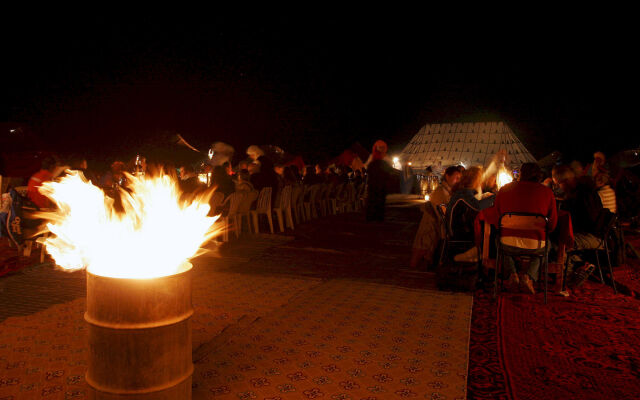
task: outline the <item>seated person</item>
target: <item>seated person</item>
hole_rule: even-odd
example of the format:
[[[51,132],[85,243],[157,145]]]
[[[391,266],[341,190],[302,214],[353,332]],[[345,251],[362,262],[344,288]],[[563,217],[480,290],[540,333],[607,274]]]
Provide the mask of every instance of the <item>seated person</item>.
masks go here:
[[[477,214],[480,210],[493,206],[494,199],[494,195],[491,193],[482,194],[481,188],[483,175],[481,167],[471,167],[462,171],[462,176],[460,181],[453,189],[452,195],[447,205],[446,216],[448,234],[456,241],[474,241],[474,221]],[[455,257],[454,260],[459,261],[472,261],[477,258],[477,248],[474,246],[466,252]]]
[[[195,193],[206,188],[206,185],[199,181],[194,169],[191,165],[183,165],[180,169],[180,178],[179,185],[182,192],[190,194]]]
[[[125,168],[124,162],[120,161],[115,161],[111,164],[110,171],[103,175],[100,184],[101,187],[107,189],[113,189],[118,186],[122,186],[126,183],[126,179],[124,174]]]
[[[540,214],[549,218],[549,232],[553,231],[557,224],[557,213],[555,197],[551,189],[541,184],[542,172],[536,163],[524,163],[521,168],[520,180],[508,184],[501,188],[495,199],[495,205],[498,216],[510,212],[522,212]],[[528,231],[511,231],[504,229],[501,244],[507,250],[517,251],[521,253],[539,254],[544,251],[547,239],[542,231],[539,236]],[[506,285],[508,290],[513,290],[517,288],[518,284],[522,284],[524,289],[531,294],[535,293],[533,282],[537,279],[540,262],[539,257],[532,257],[526,274],[517,275],[514,257],[505,255],[504,260],[504,270],[508,280]]]
[[[54,157],[47,157],[42,160],[41,166],[41,170],[36,173],[29,179],[27,192],[27,196],[34,204],[40,208],[49,208],[53,207],[53,203],[45,196],[39,192],[39,187],[45,182],[53,180],[55,171],[57,170],[58,163]]]
[[[247,169],[243,169],[238,172],[237,176],[237,180],[235,183],[235,189],[237,192],[244,191],[249,192],[255,190],[253,186],[250,181],[250,174]]]
[[[609,184],[610,181],[609,176],[606,172],[600,172],[595,176],[594,181],[597,192],[601,200],[603,207],[609,210],[610,212],[615,214],[617,212],[616,199],[616,194]]]
[[[428,265],[432,264],[435,251],[438,244],[442,238],[443,232],[440,232],[439,225],[439,216],[435,213],[431,204],[436,207],[442,204],[448,203],[451,196],[452,187],[460,180],[461,174],[456,167],[450,167],[445,170],[442,182],[430,195],[430,202],[426,202],[423,208],[423,213],[421,221],[412,246],[412,257],[410,263],[411,269],[416,269],[422,260],[426,259]]]
[[[596,236],[600,219],[604,210],[600,199],[591,179],[587,177],[578,177],[570,166],[559,166],[553,170],[553,181],[559,185],[565,195],[563,209],[570,212],[574,234],[574,250],[593,249],[599,245],[600,239]],[[579,255],[575,254],[568,259],[567,272],[573,274],[569,283],[579,287],[593,271],[595,267],[581,259]],[[577,264],[580,268],[575,268]]]
[[[233,181],[223,166],[216,166],[213,170],[212,180],[213,186],[217,187],[214,191],[223,193],[225,196],[225,198],[235,191],[235,186]]]

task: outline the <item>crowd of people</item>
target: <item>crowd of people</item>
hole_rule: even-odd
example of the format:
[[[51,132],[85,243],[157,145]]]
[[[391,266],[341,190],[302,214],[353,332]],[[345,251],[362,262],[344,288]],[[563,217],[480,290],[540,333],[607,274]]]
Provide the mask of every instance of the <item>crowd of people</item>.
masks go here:
[[[425,205],[421,222],[414,241],[410,268],[419,269],[431,268],[448,261],[437,259],[445,239],[474,243],[475,216],[483,210],[493,207],[493,212],[485,214],[495,218],[486,221],[496,227],[500,224],[499,217],[507,213],[534,213],[548,218],[548,231],[553,233],[557,224],[559,211],[570,214],[574,243],[567,265],[568,286],[579,287],[596,269],[591,260],[585,259],[581,250],[596,249],[601,245],[604,232],[618,212],[616,192],[625,197],[633,198],[632,203],[639,204],[637,184],[633,191],[617,188],[602,152],[596,152],[592,163],[583,168],[578,162],[556,165],[549,171],[544,171],[535,163],[524,163],[519,170],[518,179],[499,188],[495,184],[495,174],[489,174],[480,167],[465,168],[453,165],[445,170],[440,184],[430,195],[430,201]],[[525,271],[517,271],[517,259],[512,256],[506,255],[501,264],[507,290],[535,293],[534,283],[539,277],[540,257],[548,245],[552,252],[556,247],[552,235],[548,238],[541,232],[505,229],[499,243],[505,254],[512,254],[516,251],[530,260]],[[478,257],[478,246],[471,244],[466,250],[453,255],[453,262],[476,262]],[[457,204],[463,204],[466,212],[453,214]],[[634,215],[626,215],[632,220]],[[625,251],[618,248],[613,251]]]
[[[557,227],[559,209],[570,214],[573,230],[574,250],[593,249],[600,245],[603,231],[622,206],[629,213],[629,204],[638,206],[637,185],[631,201],[618,201],[617,193],[628,193],[618,173],[613,179],[603,152],[596,152],[592,162],[585,167],[575,161],[567,164],[558,164],[546,172],[535,163],[525,163],[518,170],[517,179],[499,188],[497,183],[495,162],[486,169],[479,167],[450,166],[444,170],[439,185],[429,195],[413,245],[410,267],[414,269],[427,269],[443,263],[440,259],[442,245],[446,238],[462,242],[474,242],[475,216],[484,209],[493,208],[497,216],[512,212],[535,213],[548,218],[550,233]],[[372,222],[384,220],[385,200],[401,173],[393,169],[387,153],[387,144],[379,139],[373,146],[371,155],[362,169],[352,169],[347,166],[331,166],[311,165],[300,168],[294,163],[275,163],[256,146],[251,146],[247,152],[247,157],[233,166],[229,160],[219,165],[199,164],[163,165],[164,172],[174,177],[183,193],[195,193],[211,190],[223,193],[225,198],[236,192],[259,191],[264,188],[272,187],[272,204],[277,205],[284,186],[311,186],[325,182],[334,188],[347,183],[353,184],[366,197],[366,220]],[[63,161],[53,157],[42,159],[42,168],[28,179],[26,197],[34,207],[49,208],[54,205],[37,189],[45,182],[55,179],[69,169],[81,171],[87,180],[112,196],[120,187],[125,188],[128,174],[146,174],[155,167],[148,166],[146,158],[138,156],[128,162],[114,161],[107,172],[99,174],[92,170],[83,156],[73,156]],[[518,259],[507,255],[502,265],[507,289],[535,293],[534,284],[539,277],[540,263],[538,257],[531,257],[525,271],[518,272]],[[523,255],[537,256],[548,246],[554,250],[553,239],[529,233],[506,230],[499,245],[510,253],[517,249]],[[594,270],[594,264],[572,251],[568,264],[569,284],[579,286]],[[478,258],[477,245],[452,254],[453,262],[475,262]],[[466,212],[456,214],[453,209],[463,203]],[[504,154],[499,152],[494,160],[504,160]],[[495,227],[500,221],[488,221]]]

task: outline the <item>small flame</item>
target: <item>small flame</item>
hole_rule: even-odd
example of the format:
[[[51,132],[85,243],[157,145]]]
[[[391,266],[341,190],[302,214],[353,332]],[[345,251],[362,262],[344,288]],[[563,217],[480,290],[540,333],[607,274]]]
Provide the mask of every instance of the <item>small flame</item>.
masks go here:
[[[115,206],[115,200],[105,195],[103,191],[90,183],[77,171],[68,171],[69,175],[56,182],[45,182],[40,190],[57,204],[58,208],[55,212],[41,213],[40,216],[48,220],[47,229],[55,235],[45,240],[46,250],[62,268],[69,270],[86,268],[93,274],[109,277],[143,279],[172,275],[179,272],[182,264],[198,254],[201,245],[214,236],[213,224],[219,216],[207,217],[209,210],[208,200],[210,193],[202,195],[190,201],[182,202],[176,182],[167,175],[140,177],[127,175],[128,185],[127,190],[121,189],[119,194],[124,212],[118,212]]]
[[[511,174],[503,167],[504,168],[501,168],[497,175],[496,182],[498,189],[502,188],[505,185],[512,182],[513,178]]]

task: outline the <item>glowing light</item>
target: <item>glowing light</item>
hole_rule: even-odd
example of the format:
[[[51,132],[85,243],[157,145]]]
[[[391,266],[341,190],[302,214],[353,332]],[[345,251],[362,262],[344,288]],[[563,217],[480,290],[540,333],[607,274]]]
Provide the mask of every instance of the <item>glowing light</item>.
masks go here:
[[[203,183],[204,184],[208,184],[208,174],[204,173],[200,173],[202,174],[198,174],[198,178],[199,182]]]
[[[512,182],[513,178],[511,174],[503,167],[499,170],[496,180],[496,182],[498,189],[502,188],[505,185]]]
[[[430,199],[429,193],[428,195],[427,193],[424,197],[425,201],[429,201]]]
[[[211,160],[214,154],[214,153],[213,149],[209,149],[208,154],[208,158]]]
[[[466,169],[467,168],[465,164],[461,161],[460,164],[462,167]]]
[[[57,182],[45,182],[40,190],[57,204],[58,210],[37,215],[49,221],[46,226],[53,235],[45,240],[46,250],[63,269],[72,270],[86,268],[93,274],[110,277],[142,279],[172,275],[179,272],[186,261],[202,252],[200,246],[216,234],[212,226],[218,217],[208,217],[210,192],[203,194],[190,201],[181,201],[177,183],[167,175],[138,177],[127,174],[128,187],[119,190],[122,211],[116,211],[115,200],[105,195],[103,191],[89,183],[76,171],[66,171],[70,174]]]
[[[399,157],[396,156],[392,158],[393,164],[393,168],[397,169],[401,169],[401,165]]]
[[[408,162],[408,165],[411,166],[412,166],[412,162]]]

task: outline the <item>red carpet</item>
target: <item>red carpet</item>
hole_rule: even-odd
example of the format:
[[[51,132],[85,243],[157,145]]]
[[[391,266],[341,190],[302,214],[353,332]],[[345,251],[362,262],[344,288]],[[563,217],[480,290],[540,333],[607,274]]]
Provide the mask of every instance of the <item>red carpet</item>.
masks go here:
[[[521,400],[534,399],[637,399],[640,392],[640,357],[637,349],[640,344],[640,301],[627,296],[614,294],[610,288],[587,282],[582,289],[569,298],[551,297],[548,306],[543,304],[541,296],[513,295],[501,295],[497,304],[484,294],[475,297],[470,354],[469,399],[493,399],[500,398]]]

